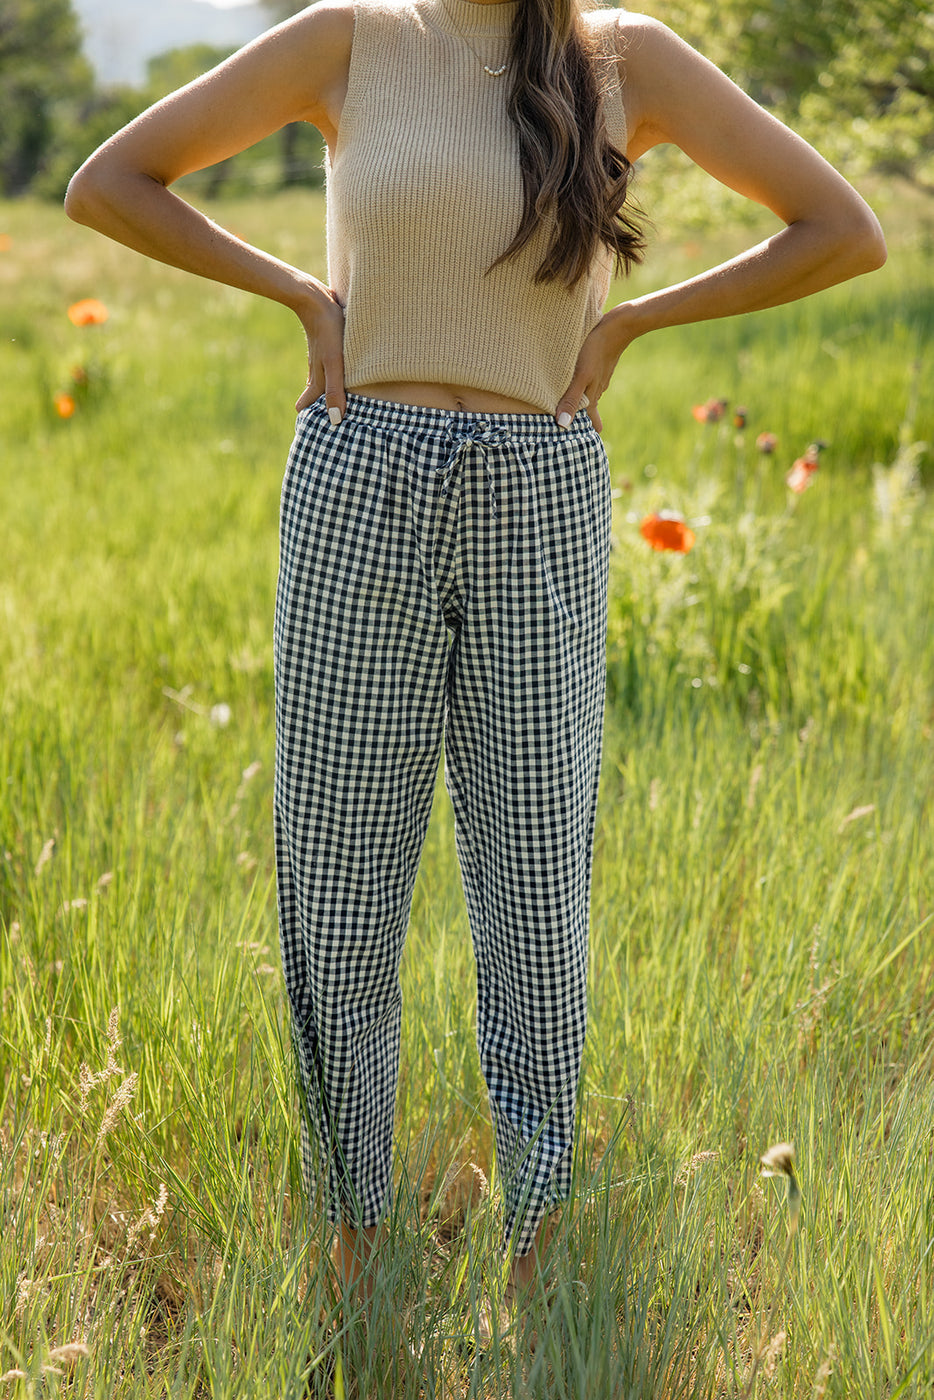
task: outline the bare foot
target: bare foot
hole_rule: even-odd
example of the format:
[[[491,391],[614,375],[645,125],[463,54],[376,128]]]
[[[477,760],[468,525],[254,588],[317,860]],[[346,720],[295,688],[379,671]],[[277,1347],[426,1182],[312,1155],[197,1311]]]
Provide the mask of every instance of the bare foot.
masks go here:
[[[505,1295],[507,1305],[512,1309],[521,1304],[522,1300],[528,1296],[546,1271],[545,1257],[549,1250],[557,1224],[556,1216],[544,1219],[537,1232],[530,1250],[522,1256],[512,1256]]]
[[[331,1260],[344,1294],[352,1297],[356,1295],[362,1302],[372,1297],[373,1288],[372,1259],[376,1249],[377,1227],[358,1229],[341,1222],[336,1232],[331,1251]]]

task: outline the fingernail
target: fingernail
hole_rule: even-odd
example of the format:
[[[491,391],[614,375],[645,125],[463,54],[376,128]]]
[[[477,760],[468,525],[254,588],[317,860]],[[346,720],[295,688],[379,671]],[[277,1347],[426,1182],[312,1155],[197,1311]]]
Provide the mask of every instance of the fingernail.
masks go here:
[[[558,415],[557,422],[560,427],[567,428],[571,426],[572,418],[568,412],[564,411]]]
[[[340,424],[342,420],[342,415],[340,409],[336,407],[330,407],[328,410],[328,416],[332,426],[336,426]]]

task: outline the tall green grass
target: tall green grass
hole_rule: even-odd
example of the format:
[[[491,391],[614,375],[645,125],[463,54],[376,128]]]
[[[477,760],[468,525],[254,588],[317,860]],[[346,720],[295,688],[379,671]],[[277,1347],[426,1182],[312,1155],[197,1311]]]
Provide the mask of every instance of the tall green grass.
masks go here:
[[[360,1396],[741,1397],[752,1379],[760,1397],[929,1397],[934,1379],[934,900],[930,800],[934,738],[934,514],[911,465],[931,460],[912,445],[934,439],[934,276],[921,222],[891,229],[891,263],[872,278],[758,317],[666,332],[629,350],[603,406],[615,491],[607,736],[594,876],[591,1015],[574,1198],[556,1237],[550,1307],[541,1294],[513,1331],[478,1345],[478,1318],[497,1277],[498,1209],[485,1100],[473,1039],[474,984],[448,804],[440,788],[416,893],[407,955],[395,1205],[367,1326],[333,1294],[320,1210],[300,1192],[294,1087],[277,953],[270,823],[272,768],[271,629],[279,478],[304,373],[302,336],[284,311],[139,260],[33,204],[0,209],[12,245],[0,255],[0,1062],[0,1386],[11,1396]],[[231,226],[292,260],[323,268],[320,200],[293,195],[218,211]],[[759,1177],[759,1153],[783,1138],[795,1141],[805,1210],[784,1274],[786,1214],[781,1192]],[[739,244],[727,233],[695,246],[658,245],[637,287],[684,275]],[[637,522],[660,507],[682,510],[698,536],[686,557],[649,552]],[[791,498],[783,482],[789,463],[816,437],[828,442],[810,490]],[[85,294],[108,304],[106,326],[75,329],[64,311]],[[697,424],[690,407],[717,396],[732,406],[719,424]],[[755,452],[763,429],[780,438],[773,458]],[[78,401],[71,419],[56,415],[56,390]]]

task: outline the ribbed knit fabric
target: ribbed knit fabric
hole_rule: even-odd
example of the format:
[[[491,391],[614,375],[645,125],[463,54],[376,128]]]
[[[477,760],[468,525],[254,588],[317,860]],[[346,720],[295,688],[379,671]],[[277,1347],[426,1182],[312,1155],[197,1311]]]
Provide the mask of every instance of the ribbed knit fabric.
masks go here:
[[[515,235],[523,206],[517,135],[505,109],[511,76],[491,77],[483,68],[505,62],[516,0],[487,5],[468,0],[356,0],[349,85],[341,116],[338,143],[328,171],[328,280],[345,308],[345,383],[351,389],[386,381],[445,383],[497,392],[553,412],[572,375],[581,344],[598,319],[610,285],[611,260],[602,254],[589,275],[570,290],[560,283],[533,283],[548,241],[543,229],[519,255],[488,271]],[[626,129],[612,40],[616,12],[597,12],[587,18],[605,37],[601,77],[609,134],[616,147],[626,150]]]

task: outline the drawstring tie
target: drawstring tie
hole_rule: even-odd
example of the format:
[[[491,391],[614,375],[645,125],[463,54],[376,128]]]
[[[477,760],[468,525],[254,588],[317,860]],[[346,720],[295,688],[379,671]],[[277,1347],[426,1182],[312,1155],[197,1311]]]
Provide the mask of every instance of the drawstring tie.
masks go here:
[[[450,451],[444,462],[434,469],[436,474],[442,478],[441,495],[447,497],[449,479],[453,469],[460,459],[464,450],[471,446],[478,446],[484,459],[489,490],[491,517],[496,520],[498,514],[495,491],[495,483],[490,456],[486,449],[490,446],[502,445],[510,440],[508,428],[495,426],[480,418],[463,430],[456,430],[448,425],[447,434]]]

